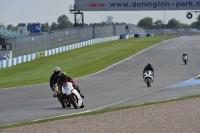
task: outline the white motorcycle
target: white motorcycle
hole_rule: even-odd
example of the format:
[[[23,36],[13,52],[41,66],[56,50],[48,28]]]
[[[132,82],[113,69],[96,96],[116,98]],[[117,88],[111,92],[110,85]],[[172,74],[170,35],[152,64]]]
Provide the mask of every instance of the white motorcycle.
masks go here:
[[[186,65],[188,61],[188,59],[187,55],[184,55],[182,58],[182,59],[185,64]]]
[[[66,83],[62,85],[62,92],[61,99],[65,101],[63,102],[67,104],[65,105],[69,105],[72,104],[75,109],[82,108],[84,108],[83,100],[79,93],[75,88],[74,90],[72,83],[70,82],[66,82]]]
[[[153,80],[154,80],[153,77],[153,73],[149,70],[148,70],[144,72],[144,82],[148,85],[146,86],[150,87]]]

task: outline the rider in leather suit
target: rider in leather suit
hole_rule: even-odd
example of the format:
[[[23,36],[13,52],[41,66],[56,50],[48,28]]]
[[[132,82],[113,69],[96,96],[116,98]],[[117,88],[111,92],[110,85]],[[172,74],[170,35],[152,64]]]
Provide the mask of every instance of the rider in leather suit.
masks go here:
[[[57,82],[58,86],[61,92],[61,88],[64,83],[68,82],[72,82],[72,84],[75,90],[76,89],[77,90],[82,98],[84,98],[84,95],[82,95],[78,86],[79,85],[74,84],[73,79],[69,76],[67,76],[65,72],[61,72],[59,76],[59,78]]]
[[[54,70],[54,71],[50,78],[50,84],[49,82],[50,87],[54,93],[53,96],[54,97],[56,97],[56,93],[54,91],[55,85],[57,82],[59,78],[59,75],[61,71],[59,67],[56,67]]]
[[[187,62],[188,60],[188,55],[186,53],[185,51],[182,55],[182,60],[184,56],[187,56]]]
[[[143,79],[144,77],[144,72],[148,70],[150,70],[152,73],[154,78],[154,70],[150,62],[149,64],[148,62],[147,67],[146,65],[143,71]]]

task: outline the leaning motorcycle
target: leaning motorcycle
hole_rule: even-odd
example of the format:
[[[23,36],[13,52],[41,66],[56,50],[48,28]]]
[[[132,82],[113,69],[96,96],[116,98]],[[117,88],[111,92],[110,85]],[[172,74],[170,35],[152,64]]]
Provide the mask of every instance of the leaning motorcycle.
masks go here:
[[[68,104],[72,104],[75,109],[82,108],[84,107],[83,100],[78,91],[75,89],[74,88],[71,82],[66,82],[66,83],[62,85],[62,99],[67,99],[65,103],[68,105]]]
[[[56,83],[55,87],[54,91],[55,91],[58,101],[60,102],[63,108],[70,107],[71,105],[72,104],[75,109],[82,108],[84,107],[83,100],[78,91],[75,89],[74,88],[71,82],[68,82],[62,85],[62,94],[58,88],[58,86]],[[75,80],[74,82],[76,82]]]
[[[146,86],[150,87],[153,80],[153,73],[149,70],[148,70],[144,72],[144,82],[148,85]]]
[[[182,59],[185,64],[186,65],[188,61],[188,59],[187,55],[184,55],[182,58]]]

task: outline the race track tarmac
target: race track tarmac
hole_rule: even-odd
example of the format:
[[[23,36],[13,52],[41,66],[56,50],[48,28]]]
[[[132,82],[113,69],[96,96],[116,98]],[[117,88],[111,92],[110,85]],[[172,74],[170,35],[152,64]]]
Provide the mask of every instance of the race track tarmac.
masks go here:
[[[110,67],[98,73],[77,79],[79,87],[86,98],[84,100],[85,108],[81,109],[67,108],[63,109],[57,99],[52,97],[52,92],[47,84],[38,85],[0,90],[0,125],[10,124],[58,116],[65,115],[98,109],[120,106],[137,104],[154,101],[174,98],[187,95],[198,94],[200,93],[200,85],[184,86],[183,87],[167,88],[167,86],[183,82],[199,75],[200,71],[200,36],[193,36],[191,37],[183,37],[164,42],[148,49],[140,53]],[[143,82],[142,73],[144,66],[149,62],[151,62],[155,70],[155,80],[151,87],[147,87],[145,83]],[[183,52],[188,53],[189,61],[187,65],[184,64],[181,58]]]

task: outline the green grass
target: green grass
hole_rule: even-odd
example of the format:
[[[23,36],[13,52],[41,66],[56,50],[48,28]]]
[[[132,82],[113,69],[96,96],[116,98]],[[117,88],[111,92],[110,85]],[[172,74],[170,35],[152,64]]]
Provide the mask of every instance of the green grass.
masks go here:
[[[199,76],[195,79],[200,79],[200,76]]]
[[[65,52],[50,56],[38,59],[7,68],[0,69],[0,88],[5,88],[21,86],[37,84],[44,83],[48,83],[50,77],[53,72],[53,69],[57,66],[61,68],[61,70],[66,72],[70,76],[75,78],[87,75],[101,70],[107,67],[141,51],[142,50],[168,39],[175,38],[175,36],[167,36],[163,37],[156,37],[136,38],[124,40],[119,40],[110,42],[106,42],[101,44],[97,44],[77,49]]]
[[[193,98],[199,98],[200,96],[200,95],[191,95],[193,96],[188,96],[174,99],[168,100],[166,100],[155,102],[146,103],[142,104],[127,106],[112,108],[105,109],[96,111],[94,111],[86,113],[79,114],[66,116],[59,117],[47,119],[35,121],[19,123],[15,124],[9,125],[0,126],[0,129],[13,128],[17,127],[30,125],[39,124],[52,121],[67,119],[78,117],[85,117],[91,115],[96,115],[105,113],[115,111],[126,109],[134,108],[139,107],[150,106],[148,105],[162,104],[175,101],[185,100]]]

